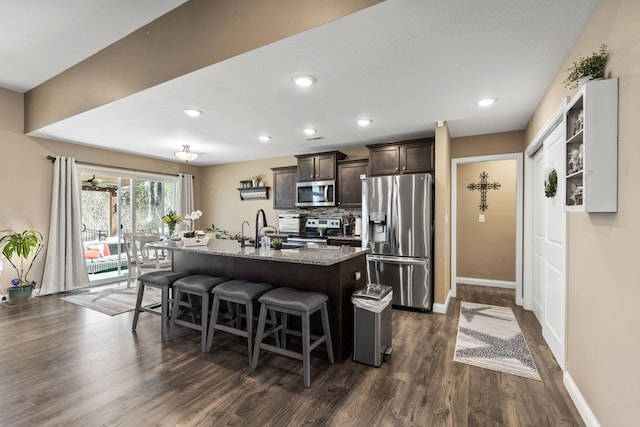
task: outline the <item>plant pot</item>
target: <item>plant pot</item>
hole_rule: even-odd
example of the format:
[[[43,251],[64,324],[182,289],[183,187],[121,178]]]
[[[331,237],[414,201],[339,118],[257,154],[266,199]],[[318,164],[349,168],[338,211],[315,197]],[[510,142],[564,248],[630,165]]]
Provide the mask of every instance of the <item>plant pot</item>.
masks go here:
[[[14,304],[14,305],[26,303],[30,299],[32,295],[33,287],[31,286],[20,286],[16,287],[9,287],[7,290],[7,300],[9,304]]]

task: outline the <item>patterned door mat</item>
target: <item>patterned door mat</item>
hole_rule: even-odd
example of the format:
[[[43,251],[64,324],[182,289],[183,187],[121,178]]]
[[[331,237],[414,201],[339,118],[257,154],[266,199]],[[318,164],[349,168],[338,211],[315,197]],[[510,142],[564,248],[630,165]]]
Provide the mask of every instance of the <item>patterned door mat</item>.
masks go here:
[[[519,376],[537,380],[541,379],[524,337],[511,308],[465,302],[462,301],[460,313],[454,361]]]

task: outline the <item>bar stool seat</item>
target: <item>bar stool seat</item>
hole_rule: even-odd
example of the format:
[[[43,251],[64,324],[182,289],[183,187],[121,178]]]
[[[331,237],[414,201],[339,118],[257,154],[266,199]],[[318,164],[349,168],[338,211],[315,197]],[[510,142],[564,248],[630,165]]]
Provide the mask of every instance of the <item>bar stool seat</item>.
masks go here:
[[[228,281],[230,279],[223,277],[217,277],[200,274],[185,277],[178,280],[173,284],[174,302],[170,323],[169,335],[169,339],[173,338],[176,324],[201,331],[201,349],[203,353],[206,349],[207,327],[209,316],[209,296],[212,289],[221,283]],[[183,294],[190,296],[198,296],[201,298],[200,313],[200,324],[195,322],[195,315],[193,323],[178,318],[181,305],[181,299]],[[190,306],[191,310],[196,310],[196,307]]]
[[[187,273],[179,273],[171,271],[163,270],[161,271],[155,271],[144,274],[138,277],[138,285],[136,305],[134,315],[132,326],[132,331],[136,330],[138,320],[140,312],[146,312],[161,316],[161,338],[164,342],[168,337],[167,331],[168,329],[169,303],[170,299],[169,292],[174,282],[190,275]],[[162,290],[160,311],[155,308],[142,306],[142,304],[145,288],[148,286]]]
[[[267,292],[258,299],[261,304],[254,352],[251,367],[256,370],[261,349],[266,350],[297,359],[303,361],[304,383],[305,388],[310,386],[310,352],[323,342],[326,343],[329,363],[333,364],[334,360],[327,306],[328,297],[324,293],[304,291],[283,287]],[[322,336],[312,336],[310,330],[310,316],[317,311],[321,312],[323,331]],[[302,354],[286,349],[286,334],[300,335],[302,339]],[[266,315],[269,310],[282,313],[281,324],[265,331]],[[289,314],[301,316],[302,331],[293,331],[288,329],[287,318]],[[262,342],[265,337],[276,333],[281,329],[282,333],[280,341],[283,346],[275,346]]]
[[[251,364],[252,356],[253,338],[253,306],[257,299],[274,287],[267,283],[258,283],[242,279],[237,279],[222,283],[212,289],[211,293],[214,295],[213,307],[208,328],[207,343],[206,351],[210,352],[213,345],[213,338],[216,330],[227,332],[233,334],[247,338],[248,346],[249,364]],[[246,329],[242,328],[242,314],[239,306],[232,318],[223,320],[219,318],[219,309],[221,300],[230,303],[245,306]],[[279,339],[277,343],[279,346]]]

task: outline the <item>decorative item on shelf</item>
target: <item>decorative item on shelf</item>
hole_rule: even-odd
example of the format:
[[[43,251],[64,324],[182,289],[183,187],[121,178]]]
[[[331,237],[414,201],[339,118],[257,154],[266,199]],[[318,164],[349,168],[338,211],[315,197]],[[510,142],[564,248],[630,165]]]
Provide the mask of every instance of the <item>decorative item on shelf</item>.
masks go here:
[[[576,120],[574,124],[574,130],[573,135],[575,135],[582,131],[584,126],[584,110],[580,110],[577,115]]]
[[[255,187],[259,187],[259,184],[261,180],[261,176],[260,175],[256,175],[251,178],[252,186]]]
[[[239,183],[240,183],[242,188],[250,188],[252,185],[252,180],[240,180]]]
[[[604,77],[605,67],[608,59],[607,46],[606,44],[602,44],[599,50],[595,52],[593,52],[591,56],[581,58],[577,61],[573,62],[572,66],[567,69],[569,73],[564,83],[564,86],[570,89],[575,89],[588,80],[599,79]]]
[[[548,174],[545,183],[545,195],[547,198],[554,197],[557,191],[557,173],[556,169],[552,169]]]
[[[43,237],[40,232],[33,230],[26,230],[21,233],[15,232],[11,230],[4,230],[0,232],[0,247],[2,254],[9,262],[19,276],[11,281],[11,286],[6,290],[7,300],[7,304],[21,304],[30,302],[33,290],[37,283],[34,281],[30,281],[27,277],[37,257],[43,248]],[[19,261],[15,263],[12,259],[16,257]]]
[[[175,228],[177,224],[182,223],[183,219],[181,215],[177,214],[175,210],[169,210],[167,214],[162,217],[162,222],[168,225],[169,236],[173,236],[175,232]],[[179,241],[179,236],[178,239]]]
[[[576,188],[571,192],[570,199],[570,205],[573,205],[578,206],[583,204],[583,186],[580,184],[576,186]]]
[[[283,243],[282,239],[276,238],[271,241],[271,248],[275,250],[279,250],[282,249]]]

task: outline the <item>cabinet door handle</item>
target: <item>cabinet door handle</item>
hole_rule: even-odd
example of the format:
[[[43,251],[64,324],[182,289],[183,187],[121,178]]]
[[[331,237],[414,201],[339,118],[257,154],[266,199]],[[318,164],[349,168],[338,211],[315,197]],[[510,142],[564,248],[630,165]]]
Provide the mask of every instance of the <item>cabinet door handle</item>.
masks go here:
[[[314,178],[314,177],[313,173],[311,176],[310,174],[310,178]]]
[[[407,169],[405,165],[403,168],[403,170],[406,170]]]
[[[398,171],[399,169],[400,168],[396,167],[395,170]]]

